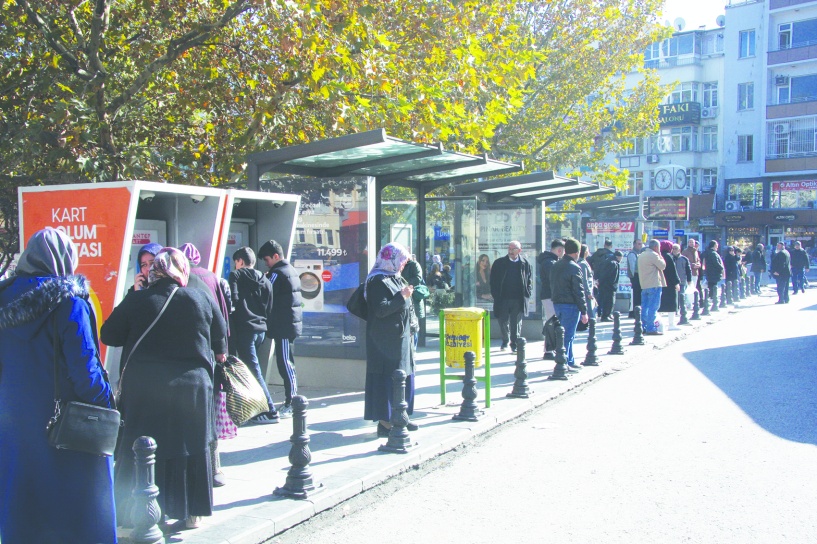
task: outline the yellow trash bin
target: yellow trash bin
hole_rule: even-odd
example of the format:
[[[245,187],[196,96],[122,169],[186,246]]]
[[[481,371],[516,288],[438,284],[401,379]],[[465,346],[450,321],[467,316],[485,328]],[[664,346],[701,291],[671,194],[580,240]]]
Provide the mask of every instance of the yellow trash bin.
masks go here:
[[[464,357],[465,352],[472,351],[476,353],[475,368],[483,365],[483,320],[484,310],[476,307],[467,307],[465,308],[449,308],[444,310],[445,328],[445,360],[446,366],[464,368],[465,364]]]

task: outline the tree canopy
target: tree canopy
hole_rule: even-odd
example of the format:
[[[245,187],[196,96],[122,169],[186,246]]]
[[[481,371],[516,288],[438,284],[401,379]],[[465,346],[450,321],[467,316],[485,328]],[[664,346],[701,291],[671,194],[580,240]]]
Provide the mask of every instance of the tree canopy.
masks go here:
[[[598,166],[604,152],[653,129],[661,91],[651,76],[629,94],[624,92],[623,75],[641,65],[643,49],[663,32],[655,22],[662,0],[521,0],[502,2],[485,0],[118,0],[1,0],[0,7],[0,175],[46,183],[65,176],[88,181],[144,179],[217,186],[242,178],[246,154],[385,126],[391,135],[417,141],[440,141],[449,148],[526,162],[526,168],[557,169]],[[599,169],[602,179],[610,169]]]

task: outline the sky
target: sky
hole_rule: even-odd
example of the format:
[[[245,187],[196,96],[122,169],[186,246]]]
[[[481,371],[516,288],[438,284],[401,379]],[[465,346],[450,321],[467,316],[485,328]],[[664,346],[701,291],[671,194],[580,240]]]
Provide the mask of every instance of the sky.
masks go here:
[[[662,14],[659,18],[660,23],[666,20],[672,22],[679,17],[685,20],[686,24],[685,30],[693,30],[704,24],[708,28],[716,28],[716,17],[725,13],[724,5],[730,0],[666,0],[665,7]]]

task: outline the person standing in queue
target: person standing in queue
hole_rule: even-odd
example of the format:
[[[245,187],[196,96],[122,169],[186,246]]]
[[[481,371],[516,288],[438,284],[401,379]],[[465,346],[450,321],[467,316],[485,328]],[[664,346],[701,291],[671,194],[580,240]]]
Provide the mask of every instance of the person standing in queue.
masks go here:
[[[294,341],[302,333],[302,303],[300,279],[296,270],[286,259],[281,245],[276,240],[270,240],[261,246],[258,255],[269,268],[267,276],[272,286],[273,306],[267,329],[268,336],[273,339],[277,367],[284,384],[285,402],[278,410],[279,417],[284,418],[292,417],[291,399],[297,394],[297,384],[294,355]]]
[[[554,264],[564,256],[564,241],[561,239],[556,239],[551,242],[550,251],[544,251],[536,257],[538,294],[541,301],[543,325],[555,314],[552,299],[552,295],[550,281],[550,272]],[[545,340],[543,360],[555,360],[555,347],[547,345],[547,337]]]
[[[113,459],[77,451],[58,450],[48,444],[46,424],[54,414],[55,380],[63,402],[75,401],[111,408],[113,393],[99,358],[94,314],[89,301],[90,287],[85,277],[75,274],[78,263],[78,251],[72,240],[59,230],[47,228],[33,234],[20,257],[14,275],[0,282],[0,440],[0,540],[5,544],[66,543],[116,544],[117,540],[113,488]]]
[[[627,273],[631,283],[632,293],[632,307],[641,306],[641,287],[639,279],[637,262],[639,254],[642,252],[643,246],[641,239],[634,239],[631,251],[629,251],[626,257],[627,263]],[[631,309],[627,317],[634,318],[634,311]]]
[[[805,273],[809,271],[809,259],[808,255],[804,249],[802,249],[800,241],[795,241],[790,255],[791,265],[792,294],[805,293],[804,287]]]
[[[564,346],[568,367],[574,370],[580,368],[575,362],[573,350],[573,342],[579,322],[588,323],[589,319],[584,288],[585,279],[579,264],[580,245],[578,241],[568,237],[564,243],[564,249],[565,255],[551,268],[550,279],[552,296],[555,313],[564,329]]]
[[[521,253],[521,243],[517,241],[510,241],[508,248],[508,254],[495,260],[491,269],[491,292],[494,302],[494,313],[499,322],[502,341],[500,350],[504,351],[510,346],[512,352],[516,351],[517,346],[516,342],[521,333],[521,318],[528,313],[528,301],[531,295],[532,287],[532,271],[530,263]]]
[[[393,405],[393,375],[395,370],[401,369],[406,373],[405,394],[408,415],[413,414],[414,400],[414,378],[415,364],[413,338],[418,329],[418,325],[412,302],[414,288],[400,275],[410,257],[408,251],[402,244],[393,241],[382,248],[374,265],[366,279],[364,291],[368,312],[366,328],[366,340],[367,354],[364,399],[364,420],[378,421],[377,436],[384,437],[389,435]],[[418,430],[418,425],[409,422],[406,430],[413,431]]]
[[[771,262],[770,271],[777,284],[777,288],[778,300],[775,304],[784,304],[789,302],[788,282],[791,275],[791,258],[789,252],[787,251],[783,242],[778,242],[776,246],[777,250],[773,256]]]

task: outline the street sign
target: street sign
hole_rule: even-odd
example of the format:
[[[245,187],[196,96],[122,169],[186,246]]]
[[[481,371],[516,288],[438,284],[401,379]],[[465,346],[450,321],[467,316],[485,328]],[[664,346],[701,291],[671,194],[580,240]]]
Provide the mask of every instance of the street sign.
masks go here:
[[[681,237],[685,235],[685,233],[684,229],[675,229],[674,232],[674,236],[677,237]]]
[[[653,236],[668,236],[668,229],[653,229]]]

